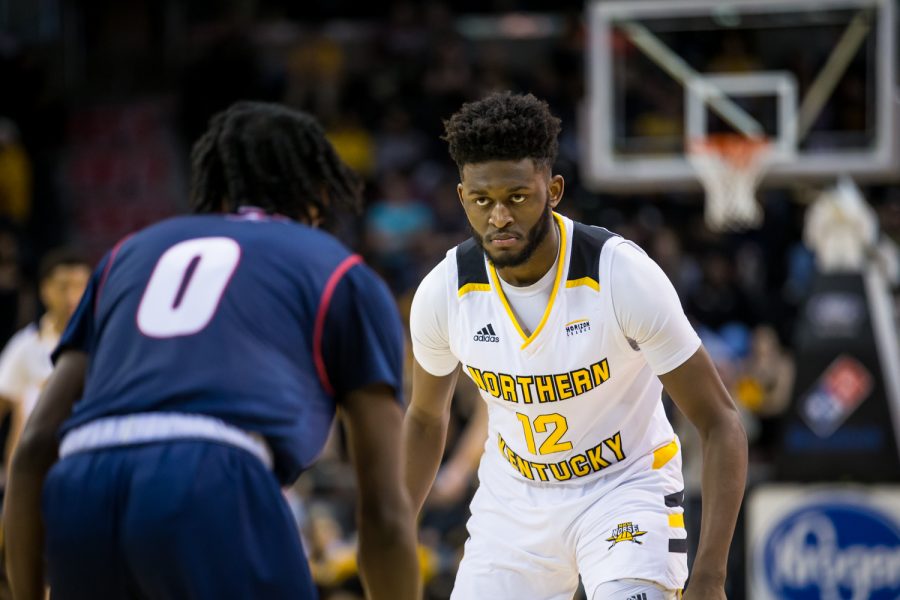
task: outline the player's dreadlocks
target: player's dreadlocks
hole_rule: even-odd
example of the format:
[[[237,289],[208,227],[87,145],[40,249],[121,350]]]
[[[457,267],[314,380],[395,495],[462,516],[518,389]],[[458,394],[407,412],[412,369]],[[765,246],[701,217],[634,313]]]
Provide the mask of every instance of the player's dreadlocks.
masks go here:
[[[450,155],[461,171],[465,164],[499,160],[518,160],[530,158],[547,167],[552,167],[558,152],[558,135],[560,131],[560,120],[550,113],[548,105],[531,94],[520,95],[506,92],[492,94],[481,100],[464,104],[459,111],[444,123],[446,134],[441,138],[448,142]]]
[[[238,102],[211,119],[209,128],[194,145],[192,152],[192,182],[191,201],[194,211],[199,213],[236,211],[240,205],[247,204],[295,218],[318,217],[326,220],[334,210],[342,207],[357,213],[361,208],[361,180],[337,155],[318,122],[310,115],[278,105],[254,102]]]

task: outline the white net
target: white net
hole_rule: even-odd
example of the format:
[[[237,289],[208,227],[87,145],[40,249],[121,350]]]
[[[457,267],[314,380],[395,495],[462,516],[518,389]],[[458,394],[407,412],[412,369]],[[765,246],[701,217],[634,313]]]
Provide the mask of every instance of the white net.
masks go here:
[[[771,161],[771,144],[764,139],[747,137],[735,134],[719,134],[693,140],[689,146],[688,157],[706,191],[705,222],[712,231],[737,231],[758,227],[762,222],[763,212],[756,198],[756,188]]]

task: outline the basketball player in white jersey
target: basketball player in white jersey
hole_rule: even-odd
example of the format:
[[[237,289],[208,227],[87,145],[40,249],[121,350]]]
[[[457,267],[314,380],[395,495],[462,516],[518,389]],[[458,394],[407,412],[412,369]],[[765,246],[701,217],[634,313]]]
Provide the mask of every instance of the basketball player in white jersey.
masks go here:
[[[680,597],[688,575],[680,446],[661,404],[662,388],[699,431],[703,446],[702,519],[699,546],[685,599],[724,599],[726,561],[746,481],[747,443],[735,406],[684,314],[675,291],[663,272],[639,247],[601,228],[579,224],[553,211],[563,197],[564,179],[550,172],[558,150],[559,122],[536,97],[500,93],[464,106],[445,124],[450,153],[460,171],[459,197],[471,225],[473,238],[456,247],[420,284],[412,306],[411,329],[415,358],[412,399],[405,421],[406,481],[414,504],[420,509],[432,484],[444,448],[451,395],[460,372],[474,381],[488,405],[489,432],[478,474],[480,486],[472,502],[467,541],[452,599],[571,600],[581,575],[589,599],[658,600]]]

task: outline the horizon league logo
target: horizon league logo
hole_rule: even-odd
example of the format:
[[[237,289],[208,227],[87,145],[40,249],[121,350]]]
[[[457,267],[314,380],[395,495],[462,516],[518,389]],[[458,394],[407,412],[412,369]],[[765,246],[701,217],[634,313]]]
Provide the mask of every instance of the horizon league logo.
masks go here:
[[[765,568],[762,577],[773,596],[786,600],[896,600],[900,595],[900,532],[890,517],[872,508],[859,504],[847,502],[806,506],[789,514],[775,528],[763,548],[757,553],[756,569]]]

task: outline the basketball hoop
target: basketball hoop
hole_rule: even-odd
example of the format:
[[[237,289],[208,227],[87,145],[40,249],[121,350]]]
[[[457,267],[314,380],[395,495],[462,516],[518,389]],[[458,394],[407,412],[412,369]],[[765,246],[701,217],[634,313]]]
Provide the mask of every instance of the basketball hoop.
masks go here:
[[[765,137],[748,137],[738,134],[711,134],[705,137],[693,139],[689,144],[687,155],[706,191],[705,218],[708,227],[713,231],[740,230],[758,227],[762,220],[762,211],[755,197],[756,188],[772,159],[771,144]]]

